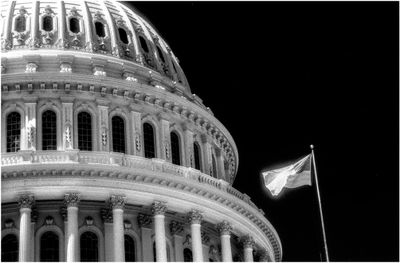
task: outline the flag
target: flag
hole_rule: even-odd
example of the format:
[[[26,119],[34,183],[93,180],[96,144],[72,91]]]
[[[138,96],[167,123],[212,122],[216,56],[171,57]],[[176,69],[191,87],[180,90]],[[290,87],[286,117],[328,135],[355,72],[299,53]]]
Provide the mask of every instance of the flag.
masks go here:
[[[285,167],[278,169],[274,170],[266,171],[262,173],[264,180],[265,185],[270,191],[273,196],[276,196],[282,191],[283,187],[290,188],[294,188],[299,187],[305,185],[311,185],[311,153],[295,163]]]

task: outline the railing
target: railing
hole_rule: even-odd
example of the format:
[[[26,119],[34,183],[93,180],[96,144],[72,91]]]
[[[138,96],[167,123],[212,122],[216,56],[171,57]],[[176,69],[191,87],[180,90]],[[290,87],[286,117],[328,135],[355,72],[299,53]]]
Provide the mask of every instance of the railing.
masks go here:
[[[199,182],[199,183],[208,185],[217,189],[228,193],[242,200],[254,208],[259,210],[251,200],[249,196],[240,192],[231,186],[224,180],[214,178],[197,170],[192,168],[175,165],[164,160],[155,158],[151,159],[145,158],[140,156],[128,155],[121,153],[71,150],[69,151],[21,151],[13,153],[2,153],[1,158],[1,162],[3,167],[18,165],[61,163],[91,164],[98,165],[119,166],[139,169],[148,170],[170,174]]]

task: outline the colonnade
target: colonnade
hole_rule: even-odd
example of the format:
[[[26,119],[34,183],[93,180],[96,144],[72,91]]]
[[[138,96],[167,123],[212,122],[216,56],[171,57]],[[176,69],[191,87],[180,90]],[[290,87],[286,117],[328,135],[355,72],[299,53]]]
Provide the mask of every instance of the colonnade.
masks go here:
[[[105,261],[116,261],[121,262],[125,261],[124,232],[124,218],[125,196],[113,195],[108,200],[109,206],[108,215],[109,221],[105,220],[105,231],[106,253]],[[165,228],[165,214],[167,209],[166,202],[156,201],[152,203],[152,217],[140,213],[138,217],[138,222],[142,232],[142,248],[147,249],[144,244],[151,244],[152,224],[153,222],[156,259],[157,262],[167,262],[167,252]],[[80,199],[80,193],[68,193],[64,195],[64,201],[67,211],[66,234],[66,262],[75,262],[79,261],[79,254],[78,215]],[[32,206],[35,201],[34,195],[26,194],[19,197],[20,216],[19,261],[30,261],[31,241],[32,230],[31,221]],[[190,225],[191,233],[191,242],[193,258],[193,262],[200,262],[204,261],[203,250],[203,244],[202,225],[203,215],[199,210],[193,209],[187,215],[187,220]],[[222,221],[215,226],[220,235],[222,262],[232,262],[231,238],[232,226],[228,221]],[[174,238],[173,240],[176,257],[175,261],[183,261],[183,254],[182,237],[176,235],[183,231],[183,223],[175,221],[171,221],[170,228],[171,234]],[[249,234],[241,238],[243,246],[244,261],[249,262],[253,262],[253,250],[255,246],[254,240]],[[153,261],[153,258],[147,258],[143,254],[143,261]]]

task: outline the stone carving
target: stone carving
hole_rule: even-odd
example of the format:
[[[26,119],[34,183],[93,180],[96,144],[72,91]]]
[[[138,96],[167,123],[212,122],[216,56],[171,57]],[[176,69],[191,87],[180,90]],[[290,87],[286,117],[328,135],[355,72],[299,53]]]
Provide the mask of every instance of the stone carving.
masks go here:
[[[106,72],[104,71],[104,67],[102,66],[94,66],[93,69],[93,75],[98,76],[106,76]]]
[[[137,78],[135,78],[133,73],[125,72],[123,74],[123,78],[128,81],[138,82],[136,81],[138,81]]]
[[[186,245],[191,246],[192,242],[192,239],[190,234],[187,234],[183,243],[183,245]]]
[[[223,222],[217,224],[217,229],[221,236],[222,235],[230,235],[232,230],[232,228],[231,224],[227,221],[223,220],[225,221],[221,221]]]
[[[27,129],[27,136],[28,142],[32,148],[33,144],[34,146],[35,140],[35,129],[36,131],[35,127],[31,126],[30,125]]]
[[[18,205],[21,209],[23,208],[27,208],[31,209],[33,204],[34,204],[35,200],[33,195],[29,194],[25,194],[20,196],[18,201]]]
[[[51,216],[47,216],[45,219],[45,224],[48,225],[52,225],[54,222],[54,218]]]
[[[109,200],[111,208],[114,209],[124,209],[125,205],[126,199],[124,196],[118,195],[112,195]]]
[[[27,44],[29,45],[27,46],[31,49],[39,48],[42,47],[41,42],[41,40],[37,37],[33,38],[30,38]]]
[[[153,202],[151,210],[153,215],[164,215],[167,210],[166,202],[158,201],[154,201],[156,202]]]
[[[66,62],[62,62],[60,65],[60,73],[70,73],[72,72],[72,68],[71,64]]]
[[[131,229],[132,225],[130,221],[128,220],[124,220],[124,229]]]
[[[252,250],[255,246],[255,242],[252,236],[248,235],[245,235],[242,239],[243,247],[246,248],[252,248]]]
[[[105,129],[104,128],[101,134],[102,138],[102,145],[105,146],[107,145],[107,134]]]
[[[168,140],[164,140],[164,144],[166,159],[169,160],[170,158],[170,146]]]
[[[85,219],[85,221],[86,225],[91,226],[89,225],[93,225],[94,220],[93,219],[91,216],[87,216]]]
[[[170,224],[170,231],[171,235],[176,235],[182,232],[183,230],[183,223],[173,220],[172,220]]]
[[[6,72],[6,68],[2,63],[1,65],[1,74],[4,74]]]
[[[71,141],[71,129],[69,125],[67,125],[65,129],[65,133],[66,147],[68,148],[72,148]]]
[[[75,6],[74,6],[70,9],[70,13],[68,13],[72,16],[80,16]]]
[[[151,227],[152,222],[152,218],[151,216],[139,213],[137,218],[139,227]]]
[[[38,65],[36,63],[30,62],[28,63],[27,63],[25,71],[27,73],[33,73],[37,72]]]
[[[76,193],[68,193],[64,195],[64,204],[68,207],[77,207],[80,201],[80,194]]]
[[[13,228],[14,226],[14,221],[11,219],[7,219],[5,222],[5,228]]]
[[[69,220],[68,219],[68,214],[66,206],[62,206],[60,209],[60,213],[64,220],[65,221]]]
[[[203,231],[201,231],[201,236],[202,244],[208,244],[210,240],[210,237]]]
[[[201,224],[203,217],[200,211],[195,209],[193,209],[188,213],[187,218],[187,219],[190,224]]]
[[[2,39],[1,44],[1,48],[6,50],[10,50],[12,47],[12,42],[8,39]]]
[[[100,212],[102,219],[105,223],[112,223],[113,221],[113,217],[111,209],[107,208],[102,208]]]
[[[141,144],[140,135],[138,134],[136,134],[135,139],[135,146],[137,151],[140,152],[141,150]]]

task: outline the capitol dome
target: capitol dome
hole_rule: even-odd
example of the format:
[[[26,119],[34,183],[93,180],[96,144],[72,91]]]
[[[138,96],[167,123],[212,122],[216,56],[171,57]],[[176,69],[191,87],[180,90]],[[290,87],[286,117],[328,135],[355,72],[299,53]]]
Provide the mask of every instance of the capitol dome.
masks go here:
[[[95,1],[57,0],[39,1],[18,0],[1,2],[1,62],[2,156],[2,261],[262,261],[280,261],[282,257],[281,243],[274,228],[246,194],[241,193],[232,187],[238,168],[238,153],[234,140],[226,128],[191,90],[178,60],[167,43],[146,19],[123,4],[113,1]]]

